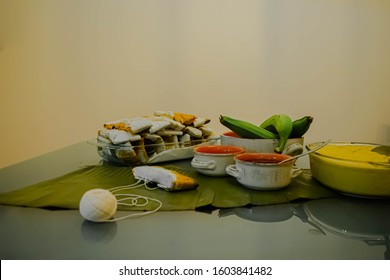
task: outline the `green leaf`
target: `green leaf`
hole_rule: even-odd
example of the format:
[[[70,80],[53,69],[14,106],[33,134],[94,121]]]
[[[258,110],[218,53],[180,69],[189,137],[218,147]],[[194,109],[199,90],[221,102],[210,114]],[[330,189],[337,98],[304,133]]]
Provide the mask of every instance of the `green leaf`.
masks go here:
[[[250,205],[262,205],[284,203],[299,199],[316,199],[326,197],[336,196],[336,193],[324,187],[312,179],[309,170],[305,170],[301,176],[296,177],[288,187],[277,191],[257,191],[248,189],[239,184],[234,177],[210,177],[203,175],[188,167],[188,162],[171,165],[166,165],[165,168],[178,171],[197,180],[199,184],[197,189],[186,191],[168,192],[162,189],[149,190],[142,186],[125,192],[154,198],[160,200],[163,204],[161,210],[193,210],[205,206],[211,206],[221,208],[240,207]],[[45,181],[11,192],[0,194],[0,204],[8,205],[47,208],[78,209],[81,197],[87,190],[98,188],[108,189],[118,186],[132,184],[136,182],[129,167],[102,166],[89,166],[50,180]],[[157,205],[152,202],[143,207],[133,207],[119,206],[117,210],[153,210]]]

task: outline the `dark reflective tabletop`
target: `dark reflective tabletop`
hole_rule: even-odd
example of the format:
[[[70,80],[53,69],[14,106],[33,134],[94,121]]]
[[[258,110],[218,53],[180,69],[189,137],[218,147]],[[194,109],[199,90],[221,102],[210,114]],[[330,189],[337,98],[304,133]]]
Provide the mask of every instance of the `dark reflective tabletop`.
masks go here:
[[[370,199],[340,196],[331,198],[264,206],[221,209],[204,209],[200,211],[162,211],[147,216],[110,223],[93,223],[85,221],[76,210],[50,210],[24,207],[0,206],[0,259],[175,259],[281,259],[316,260],[339,259],[390,259],[390,200]],[[20,163],[0,169],[0,192],[6,192],[59,176],[89,164],[100,164],[100,159],[95,149],[86,143],[81,143]]]

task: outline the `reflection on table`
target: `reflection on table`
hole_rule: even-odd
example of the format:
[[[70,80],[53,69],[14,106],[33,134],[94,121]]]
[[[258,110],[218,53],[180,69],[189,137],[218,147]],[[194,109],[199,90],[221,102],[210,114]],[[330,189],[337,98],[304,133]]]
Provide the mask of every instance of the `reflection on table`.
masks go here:
[[[338,197],[283,204],[236,208],[232,209],[219,209],[219,217],[226,217],[230,215],[235,215],[246,220],[264,223],[269,223],[282,222],[290,219],[295,216],[303,222],[311,225],[316,230],[325,235],[332,234],[352,239],[360,240],[370,246],[384,246],[384,259],[390,259],[390,201],[387,199],[370,199],[342,196]]]

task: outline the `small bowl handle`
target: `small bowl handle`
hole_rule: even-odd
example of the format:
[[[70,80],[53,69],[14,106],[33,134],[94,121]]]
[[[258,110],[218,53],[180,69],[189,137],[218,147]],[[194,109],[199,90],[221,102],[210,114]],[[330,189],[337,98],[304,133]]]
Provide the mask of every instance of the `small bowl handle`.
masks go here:
[[[294,156],[298,155],[302,153],[304,149],[303,145],[299,143],[294,143],[292,144],[291,144],[284,149],[282,153],[290,156]]]
[[[215,161],[200,161],[194,158],[191,162],[191,165],[195,168],[199,169],[214,170],[216,167],[216,165]]]
[[[238,168],[237,168],[235,164],[231,165],[228,165],[226,168],[226,172],[230,175],[237,178],[238,179],[240,179],[242,175],[242,170]]]
[[[296,168],[294,167],[291,172],[291,178],[294,178],[302,174],[303,171],[302,168]]]

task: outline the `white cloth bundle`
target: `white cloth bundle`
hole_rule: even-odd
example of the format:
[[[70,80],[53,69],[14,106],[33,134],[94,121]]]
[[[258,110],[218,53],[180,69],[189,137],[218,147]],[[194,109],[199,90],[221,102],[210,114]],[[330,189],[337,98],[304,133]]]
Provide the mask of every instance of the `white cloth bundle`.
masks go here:
[[[155,111],[153,115],[149,116],[130,118],[125,118],[104,123],[103,128],[98,131],[97,141],[102,157],[106,155],[111,158],[115,157],[120,161],[131,164],[148,163],[152,160],[154,162],[160,162],[155,158],[159,155],[175,149],[185,148],[208,141],[213,135],[212,130],[204,125],[210,121],[208,118],[200,118],[190,114],[186,114],[170,111]],[[161,159],[172,159],[163,155]],[[114,151],[117,146],[120,151],[118,152]],[[184,153],[186,159],[189,153]],[[179,156],[179,160],[181,155],[176,153],[175,156]],[[108,147],[99,144],[108,144]],[[134,147],[130,150],[126,147]]]

